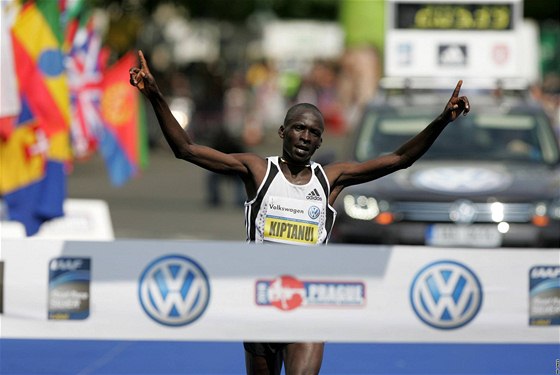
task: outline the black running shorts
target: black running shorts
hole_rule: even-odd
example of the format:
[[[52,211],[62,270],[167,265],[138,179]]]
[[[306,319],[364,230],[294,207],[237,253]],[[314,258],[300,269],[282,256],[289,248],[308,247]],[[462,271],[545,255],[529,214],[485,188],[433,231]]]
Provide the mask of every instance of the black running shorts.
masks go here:
[[[275,355],[282,352],[285,347],[289,343],[262,343],[248,342],[244,342],[243,344],[246,351],[256,356],[266,356]]]

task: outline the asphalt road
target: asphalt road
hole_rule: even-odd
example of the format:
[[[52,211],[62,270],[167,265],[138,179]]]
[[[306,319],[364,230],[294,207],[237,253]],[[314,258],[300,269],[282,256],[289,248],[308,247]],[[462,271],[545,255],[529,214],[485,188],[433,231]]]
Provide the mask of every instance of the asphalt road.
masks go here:
[[[245,241],[245,232],[243,208],[234,203],[233,185],[226,181],[221,187],[224,199],[222,206],[214,207],[207,204],[206,179],[209,172],[184,161],[175,158],[166,144],[151,149],[149,166],[137,177],[121,187],[115,187],[110,184],[102,158],[97,156],[85,162],[75,161],[73,172],[68,177],[68,198],[97,199],[106,201],[109,206],[115,237],[119,239],[181,239],[204,240]],[[263,144],[251,150],[263,156],[276,155],[281,152],[281,142],[277,135],[269,134]],[[325,138],[321,150],[325,154],[331,152],[338,153],[346,138]]]

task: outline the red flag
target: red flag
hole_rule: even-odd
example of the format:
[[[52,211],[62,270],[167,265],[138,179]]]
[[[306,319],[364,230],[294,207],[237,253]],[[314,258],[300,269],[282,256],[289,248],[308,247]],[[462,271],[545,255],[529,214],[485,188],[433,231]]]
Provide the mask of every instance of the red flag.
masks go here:
[[[101,112],[105,125],[105,131],[100,143],[101,152],[104,156],[112,183],[116,185],[121,185],[137,174],[147,161],[147,142],[145,132],[144,108],[143,108],[140,95],[136,89],[129,84],[129,68],[137,64],[136,55],[129,52],[105,72],[102,86],[103,90],[101,102]]]

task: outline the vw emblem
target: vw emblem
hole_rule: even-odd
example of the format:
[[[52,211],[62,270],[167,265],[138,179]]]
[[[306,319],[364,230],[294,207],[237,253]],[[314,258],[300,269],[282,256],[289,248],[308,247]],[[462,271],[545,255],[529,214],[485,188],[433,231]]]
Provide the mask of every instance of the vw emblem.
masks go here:
[[[315,206],[311,206],[308,211],[308,214],[311,219],[315,219],[318,217],[319,217],[321,211],[319,207]]]
[[[209,302],[210,296],[210,287],[207,275],[201,267],[194,261],[181,255],[169,255],[157,259],[151,262],[142,273],[139,282],[139,299],[142,307],[148,316],[160,324],[171,326],[181,326],[189,324],[198,319],[204,312]]]
[[[410,291],[410,302],[415,313],[422,321],[432,327],[440,329],[456,329],[468,324],[477,314],[482,304],[483,294],[481,285],[475,274],[467,267],[457,262],[451,261],[438,261],[428,265],[418,272],[412,283]]]
[[[450,219],[454,222],[462,224],[469,224],[474,222],[477,216],[477,210],[475,205],[471,202],[467,200],[458,200],[451,205],[449,215]]]

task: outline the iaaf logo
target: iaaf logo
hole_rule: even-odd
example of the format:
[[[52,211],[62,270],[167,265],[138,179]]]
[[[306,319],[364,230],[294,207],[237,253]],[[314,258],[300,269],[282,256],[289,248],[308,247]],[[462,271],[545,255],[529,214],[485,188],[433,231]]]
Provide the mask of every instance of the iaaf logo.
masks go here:
[[[82,266],[83,262],[83,258],[73,258],[65,257],[63,258],[56,258],[50,261],[49,267],[51,271],[73,271],[78,269]]]
[[[284,275],[271,280],[258,280],[256,283],[256,304],[260,306],[273,306],[283,311],[293,310],[301,306],[308,307],[330,307],[334,306],[339,307],[364,307],[366,302],[365,291],[365,284],[361,282],[314,281],[302,281],[290,275]]]
[[[560,266],[536,266],[531,269],[530,274],[531,278],[535,279],[538,278],[544,279],[553,278],[560,278]]]

